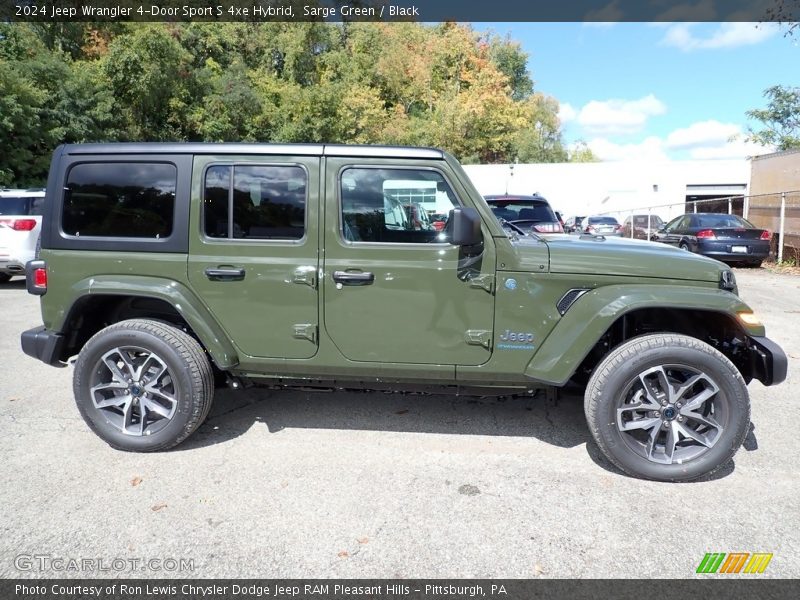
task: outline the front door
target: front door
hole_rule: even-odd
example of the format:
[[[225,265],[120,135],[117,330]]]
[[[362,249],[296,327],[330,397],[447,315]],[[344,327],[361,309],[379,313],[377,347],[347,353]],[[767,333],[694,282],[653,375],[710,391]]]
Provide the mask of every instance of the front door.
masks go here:
[[[262,161],[255,163],[252,157],[238,161],[230,157],[199,157],[195,158],[193,194],[200,193],[202,200],[200,214],[192,217],[193,226],[200,228],[200,235],[190,235],[189,282],[241,352],[252,357],[307,358],[316,355],[318,340],[318,237],[319,157],[278,157],[264,156]]]
[[[325,198],[324,323],[328,335],[343,356],[354,361],[450,365],[481,365],[490,358],[493,323],[495,255],[493,241],[485,230],[481,248],[460,248],[447,243],[448,228],[435,225],[433,219],[413,219],[414,210],[424,210],[438,218],[460,204],[465,191],[453,185],[443,170],[403,163],[365,160],[354,166],[351,159],[330,157],[325,168]]]

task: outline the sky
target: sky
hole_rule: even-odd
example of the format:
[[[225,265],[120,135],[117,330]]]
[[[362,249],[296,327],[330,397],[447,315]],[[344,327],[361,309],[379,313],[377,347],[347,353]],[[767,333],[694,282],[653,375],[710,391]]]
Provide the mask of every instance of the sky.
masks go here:
[[[529,56],[528,65],[536,90],[554,97],[561,103],[560,115],[567,143],[584,140],[601,160],[664,160],[741,158],[773,151],[744,141],[747,125],[758,126],[744,114],[750,109],[766,107],[763,90],[774,85],[800,86],[800,32],[789,38],[778,25],[746,23],[481,23],[472,25],[479,31],[490,29],[520,42]]]

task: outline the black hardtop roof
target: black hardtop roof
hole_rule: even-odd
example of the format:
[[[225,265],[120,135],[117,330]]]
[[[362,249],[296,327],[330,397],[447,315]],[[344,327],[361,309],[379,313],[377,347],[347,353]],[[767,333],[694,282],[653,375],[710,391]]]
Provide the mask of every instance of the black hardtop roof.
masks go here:
[[[442,159],[445,153],[440,150],[432,148],[368,145],[320,144],[227,143],[168,142],[137,142],[133,143],[102,143],[70,144],[62,146],[63,152],[68,155],[127,154],[209,154],[319,156],[337,156]]]

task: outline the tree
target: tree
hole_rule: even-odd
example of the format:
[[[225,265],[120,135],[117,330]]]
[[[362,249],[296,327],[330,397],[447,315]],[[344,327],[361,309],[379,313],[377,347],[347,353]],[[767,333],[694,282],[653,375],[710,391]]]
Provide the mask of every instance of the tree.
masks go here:
[[[765,89],[764,96],[769,100],[767,108],[749,110],[746,114],[750,118],[760,121],[763,127],[758,130],[748,127],[746,141],[751,141],[762,145],[773,146],[780,150],[796,149],[800,148],[800,87],[787,87],[778,85]]]

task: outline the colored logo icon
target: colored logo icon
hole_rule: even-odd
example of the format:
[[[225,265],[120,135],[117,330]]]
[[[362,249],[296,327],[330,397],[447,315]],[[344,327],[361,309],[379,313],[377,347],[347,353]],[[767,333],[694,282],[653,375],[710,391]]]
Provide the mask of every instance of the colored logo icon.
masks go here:
[[[696,573],[709,574],[759,574],[764,573],[773,556],[773,553],[707,553],[697,568]]]

